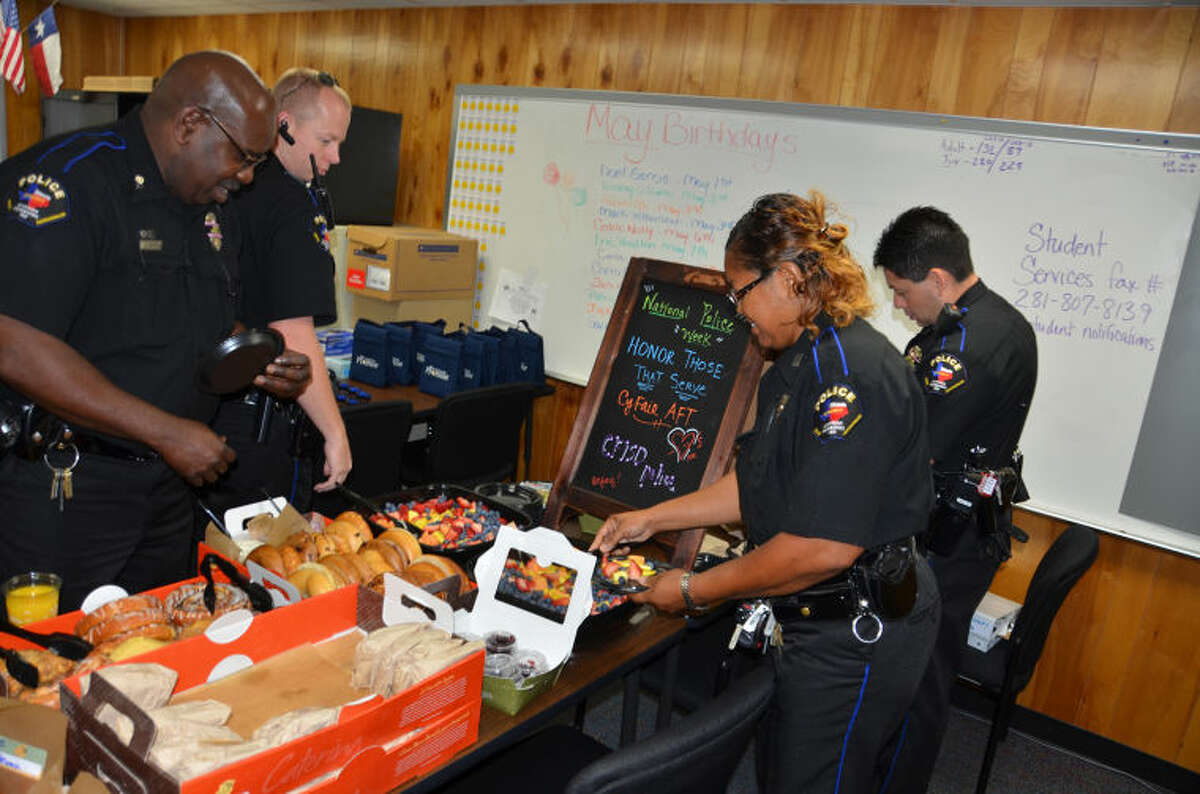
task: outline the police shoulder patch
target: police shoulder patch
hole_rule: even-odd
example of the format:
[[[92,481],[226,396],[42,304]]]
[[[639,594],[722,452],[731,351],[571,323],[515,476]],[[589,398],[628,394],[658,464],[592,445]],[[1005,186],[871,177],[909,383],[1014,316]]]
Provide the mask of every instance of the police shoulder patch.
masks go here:
[[[31,173],[20,177],[6,197],[5,210],[16,220],[30,227],[37,228],[65,220],[69,217],[69,197],[66,191],[55,178],[38,173]]]
[[[967,380],[967,370],[960,358],[952,353],[946,352],[940,352],[931,358],[924,379],[926,393],[944,395],[966,386]]]
[[[849,384],[835,383],[821,393],[814,406],[812,435],[823,443],[827,440],[841,440],[847,437],[863,417],[862,408],[859,398]]]

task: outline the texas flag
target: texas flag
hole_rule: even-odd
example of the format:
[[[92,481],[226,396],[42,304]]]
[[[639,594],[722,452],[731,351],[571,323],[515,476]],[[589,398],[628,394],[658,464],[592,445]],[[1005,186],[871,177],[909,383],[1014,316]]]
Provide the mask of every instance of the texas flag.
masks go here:
[[[0,5],[0,22],[2,22],[2,42],[0,42],[0,67],[4,79],[12,83],[14,91],[19,94],[24,92],[25,80],[22,39],[16,0],[1,0]]]
[[[61,53],[60,38],[52,6],[45,9],[27,28],[30,38],[31,61],[38,78],[44,96],[53,96],[59,89],[63,81],[61,73]]]

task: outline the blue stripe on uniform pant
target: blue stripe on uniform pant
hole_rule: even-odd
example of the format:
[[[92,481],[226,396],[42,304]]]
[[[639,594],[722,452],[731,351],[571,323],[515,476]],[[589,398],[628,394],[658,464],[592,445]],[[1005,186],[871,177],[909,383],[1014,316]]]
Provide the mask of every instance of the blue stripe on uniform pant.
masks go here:
[[[870,674],[870,664],[869,661],[866,665],[857,700],[851,717],[844,736],[841,755],[839,759],[837,779],[835,787],[835,794],[840,790],[843,768],[850,735],[862,704],[864,693]]]

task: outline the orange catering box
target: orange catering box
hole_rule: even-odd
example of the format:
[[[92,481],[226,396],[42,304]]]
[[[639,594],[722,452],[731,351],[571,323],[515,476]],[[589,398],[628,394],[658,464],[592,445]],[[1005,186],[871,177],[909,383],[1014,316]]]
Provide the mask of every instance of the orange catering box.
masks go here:
[[[158,663],[179,673],[171,702],[212,697],[234,706],[230,724],[245,728],[301,706],[340,706],[337,723],[180,783],[149,760],[149,749],[155,728],[148,716],[107,682],[94,675],[85,696],[78,676],[62,681],[62,706],[68,717],[66,779],[87,770],[119,790],[177,794],[221,792],[343,792],[351,779],[362,782],[364,788],[386,789],[433,768],[478,739],[484,653],[479,650],[387,699],[349,686],[353,651],[363,633],[395,623],[429,621],[420,611],[402,607],[397,587],[410,594],[408,585],[389,576],[387,598],[364,588],[346,587],[224,626],[221,630],[181,641],[136,657],[138,663]],[[135,733],[127,746],[95,715],[106,702],[133,720]],[[438,626],[453,626],[448,606],[418,592],[414,599],[434,612]]]

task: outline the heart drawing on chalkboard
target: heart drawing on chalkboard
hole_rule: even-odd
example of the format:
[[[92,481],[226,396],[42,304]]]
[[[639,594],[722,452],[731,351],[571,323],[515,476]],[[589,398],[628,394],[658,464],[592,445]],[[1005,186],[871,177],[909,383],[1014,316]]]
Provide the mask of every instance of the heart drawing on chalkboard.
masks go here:
[[[694,428],[686,429],[679,427],[675,427],[668,432],[667,437],[668,444],[672,447],[677,457],[677,462],[682,462],[693,459],[695,455],[693,449],[701,446],[701,435],[698,429]]]

